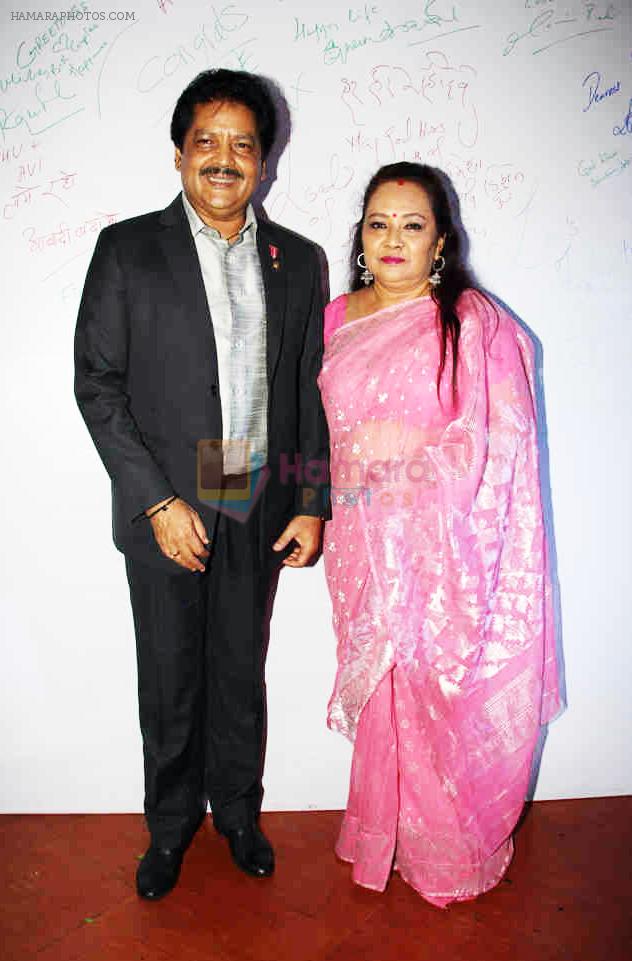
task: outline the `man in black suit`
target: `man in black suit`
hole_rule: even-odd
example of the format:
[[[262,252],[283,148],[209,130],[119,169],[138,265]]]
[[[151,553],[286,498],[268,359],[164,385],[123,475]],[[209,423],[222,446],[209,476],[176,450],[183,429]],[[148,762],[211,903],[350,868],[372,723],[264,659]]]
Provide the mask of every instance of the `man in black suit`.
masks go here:
[[[170,128],[184,191],[166,209],[108,227],[100,234],[86,280],[75,335],[75,397],[112,482],[114,540],[125,556],[137,641],[139,708],[145,763],[145,811],[152,842],[136,874],[139,895],[156,899],[174,888],[184,854],[210,803],[215,826],[228,840],[233,859],[242,870],[261,878],[274,871],[273,849],[258,826],[265,722],[265,638],[275,580],[281,565],[303,567],[316,557],[327,507],[327,432],[316,383],[322,355],[322,286],[316,247],[301,237],[255,215],[249,201],[266,173],[266,159],[275,138],[277,113],[264,80],[243,72],[213,69],[197,76],[178,99]]]

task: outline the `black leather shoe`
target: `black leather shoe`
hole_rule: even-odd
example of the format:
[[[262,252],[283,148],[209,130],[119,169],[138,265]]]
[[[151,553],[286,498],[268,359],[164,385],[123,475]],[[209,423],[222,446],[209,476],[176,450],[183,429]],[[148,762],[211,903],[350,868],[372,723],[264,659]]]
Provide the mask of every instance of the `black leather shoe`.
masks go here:
[[[168,894],[173,888],[178,880],[184,852],[178,848],[171,849],[157,847],[151,844],[137,870],[136,879],[137,891],[140,896],[147,899],[156,900]]]
[[[255,823],[249,825],[224,832],[229,844],[231,855],[234,862],[241,870],[254,877],[265,878],[271,876],[274,871],[274,852],[270,843]]]

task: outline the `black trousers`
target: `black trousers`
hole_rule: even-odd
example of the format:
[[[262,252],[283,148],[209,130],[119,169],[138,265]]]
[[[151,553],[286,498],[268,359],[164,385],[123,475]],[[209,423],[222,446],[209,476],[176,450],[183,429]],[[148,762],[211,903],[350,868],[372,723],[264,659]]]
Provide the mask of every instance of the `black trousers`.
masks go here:
[[[271,609],[282,558],[268,549],[260,551],[260,515],[257,507],[245,524],[220,514],[205,573],[166,573],[126,558],[137,645],[139,708],[145,767],[145,813],[153,843],[164,847],[187,846],[210,803],[215,824],[222,833],[257,817],[261,806],[266,713],[264,671]]]

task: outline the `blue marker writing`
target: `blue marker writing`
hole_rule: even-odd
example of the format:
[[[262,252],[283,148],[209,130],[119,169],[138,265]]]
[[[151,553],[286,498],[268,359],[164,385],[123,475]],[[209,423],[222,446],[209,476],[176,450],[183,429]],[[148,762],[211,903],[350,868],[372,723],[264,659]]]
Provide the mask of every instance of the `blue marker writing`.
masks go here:
[[[625,118],[623,122],[620,126],[615,125],[613,128],[613,135],[620,136],[628,134],[632,134],[632,98],[629,99],[628,110]]]
[[[601,77],[599,71],[594,71],[585,77],[582,86],[585,87],[588,83],[588,92],[589,96],[588,101],[582,112],[588,111],[594,104],[598,104],[604,100],[620,92],[621,86],[619,79],[605,91],[600,91]]]

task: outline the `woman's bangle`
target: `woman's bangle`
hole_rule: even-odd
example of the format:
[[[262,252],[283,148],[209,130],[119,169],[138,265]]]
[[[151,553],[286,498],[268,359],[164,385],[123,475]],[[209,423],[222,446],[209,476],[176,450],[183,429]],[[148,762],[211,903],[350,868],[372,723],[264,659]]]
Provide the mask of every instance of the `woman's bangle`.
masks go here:
[[[151,518],[161,511],[165,511],[174,501],[178,499],[178,495],[173,495],[162,505],[154,510],[150,513],[144,515],[147,519]]]

